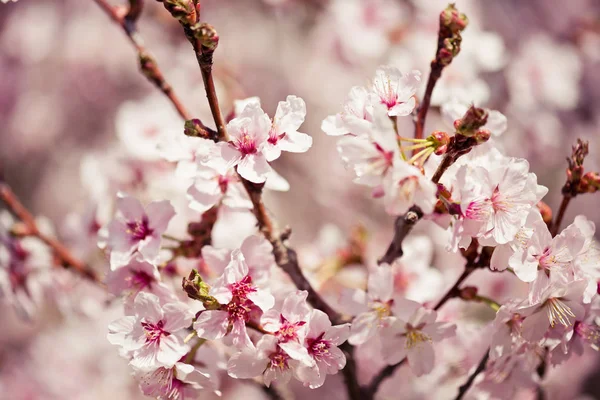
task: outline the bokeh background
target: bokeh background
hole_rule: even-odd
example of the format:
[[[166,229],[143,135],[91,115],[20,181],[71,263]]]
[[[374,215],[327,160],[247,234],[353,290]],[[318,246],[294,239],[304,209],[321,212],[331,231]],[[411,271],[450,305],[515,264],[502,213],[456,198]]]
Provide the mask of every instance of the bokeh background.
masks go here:
[[[282,224],[293,226],[293,243],[302,248],[323,242],[324,233],[345,237],[358,224],[370,232],[375,254],[380,253],[391,235],[392,220],[365,187],[353,185],[336,152],[335,139],[324,135],[319,126],[326,116],[338,112],[350,87],[366,84],[380,64],[392,64],[404,71],[419,69],[426,75],[435,51],[438,15],[447,3],[436,0],[202,0],[202,19],[215,26],[221,39],[215,55],[215,72],[221,104],[226,115],[233,109],[233,100],[258,95],[266,112],[272,115],[278,102],[292,93],[305,99],[308,117],[301,130],[313,136],[314,146],[307,154],[286,154],[273,165],[291,184],[289,193],[268,193],[268,206]],[[69,214],[86,212],[91,194],[104,189],[101,177],[114,168],[114,156],[123,152],[145,153],[131,136],[158,128],[180,133],[184,126],[170,104],[138,71],[136,55],[123,33],[92,0],[20,0],[16,3],[0,4],[0,172],[31,210],[52,220],[56,231],[68,237]],[[576,138],[590,140],[590,152],[585,169],[600,171],[600,2],[592,0],[458,1],[456,6],[470,17],[460,55],[445,71],[435,93],[426,131],[451,129],[440,118],[439,105],[454,98],[501,111],[508,117],[508,131],[495,141],[508,154],[528,159],[541,184],[551,188],[545,202],[556,209],[564,180],[565,158]],[[5,307],[0,309],[0,373],[2,385],[22,385],[36,371],[31,393],[0,391],[1,399],[82,398],[132,398],[139,396],[125,363],[119,364],[117,352],[105,341],[105,324],[117,315],[106,312],[88,325],[48,316],[34,323],[22,323]],[[200,74],[192,49],[177,24],[158,2],[147,0],[138,26],[144,42],[191,113],[212,126]],[[600,224],[600,196],[587,194],[574,200],[564,221],[581,212]],[[600,397],[594,375],[583,386],[590,395]],[[77,348],[77,354],[62,360],[57,349]],[[412,122],[406,117],[399,125],[400,131],[412,133]],[[69,383],[54,390],[59,375],[69,376]]]

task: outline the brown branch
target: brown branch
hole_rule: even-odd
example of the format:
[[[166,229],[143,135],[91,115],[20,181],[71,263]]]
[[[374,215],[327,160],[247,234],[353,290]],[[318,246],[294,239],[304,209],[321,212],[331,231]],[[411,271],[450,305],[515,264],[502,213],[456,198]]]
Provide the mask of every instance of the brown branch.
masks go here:
[[[101,281],[95,272],[87,265],[73,256],[69,249],[58,240],[41,232],[33,216],[21,202],[6,182],[0,181],[0,198],[6,205],[11,212],[26,226],[26,235],[36,237],[42,241],[51,248],[56,256],[61,262],[63,266],[75,270],[86,278],[96,283],[101,283]]]
[[[422,210],[417,206],[413,206],[407,213],[399,217],[395,220],[394,231],[394,236],[384,256],[378,260],[378,264],[386,263],[390,264],[403,255],[402,243],[422,216],[423,216]]]
[[[119,7],[115,7],[111,5],[105,0],[94,0],[114,22],[118,24],[123,30],[129,40],[137,51],[140,69],[146,78],[152,83],[168,98],[179,114],[186,121],[192,118],[180,99],[175,93],[172,87],[166,80],[154,57],[149,53],[143,44],[143,41],[136,29],[136,21],[140,17],[143,7],[143,0],[129,0],[130,5],[126,11]],[[205,137],[209,137],[214,136],[214,131],[198,121],[199,125],[205,132]]]
[[[560,205],[560,207],[555,220],[554,221],[551,228],[551,232],[552,236],[556,236],[560,227],[566,211],[572,197],[569,195],[564,195]]]
[[[462,400],[465,395],[470,388],[473,384],[477,376],[485,370],[486,365],[489,358],[489,353],[490,349],[488,349],[474,372],[469,376],[467,380],[464,384],[460,386],[458,395],[456,396],[454,400]]]

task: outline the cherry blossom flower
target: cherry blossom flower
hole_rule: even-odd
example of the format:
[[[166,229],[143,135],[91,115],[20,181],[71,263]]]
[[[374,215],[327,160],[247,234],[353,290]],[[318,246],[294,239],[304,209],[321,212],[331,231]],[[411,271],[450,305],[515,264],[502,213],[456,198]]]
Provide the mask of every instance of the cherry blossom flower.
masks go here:
[[[161,306],[159,298],[153,294],[141,291],[135,298],[133,308],[134,315],[124,317],[110,324],[109,329],[108,339],[112,344],[121,346],[124,353],[132,357],[130,362],[133,367],[140,370],[149,371],[161,366],[169,368],[174,366],[180,358],[189,351],[189,346],[183,342],[182,336],[185,332],[185,328],[190,327],[193,314],[185,304],[177,302],[168,303]]]
[[[196,137],[192,137],[180,134],[164,137],[158,144],[158,151],[161,157],[168,161],[177,163],[176,172],[176,176],[186,179],[190,179],[196,176],[198,167],[197,152],[203,153],[208,146],[214,146],[215,144],[212,140]]]
[[[140,389],[144,395],[154,397],[160,400],[180,400],[200,398],[203,392],[208,390],[220,395],[214,379],[210,374],[204,373],[192,366],[178,361],[174,366],[167,368],[161,367],[153,371],[145,373],[140,377]]]
[[[304,121],[306,113],[306,106],[304,100],[295,96],[291,95],[287,97],[285,102],[280,101],[278,105],[264,150],[264,154],[269,162],[280,157],[281,151],[285,151],[297,153],[305,153],[312,145],[312,139],[309,135],[296,131]]]
[[[393,306],[394,315],[396,319],[390,326],[382,331],[383,357],[388,364],[396,364],[406,357],[413,373],[418,376],[431,372],[434,366],[434,352],[433,343],[454,335],[456,327],[448,323],[436,322],[437,315],[435,311],[423,308],[419,303],[404,299],[395,299]]]
[[[392,123],[383,108],[376,107],[374,111],[373,123],[367,134],[358,136],[348,136],[339,140],[337,149],[346,166],[353,169],[356,175],[354,182],[356,183],[374,187],[382,184],[383,179],[392,168],[395,163],[402,162],[399,158],[399,149],[395,132],[393,128]]]
[[[217,299],[221,306],[219,310],[206,310],[201,312],[193,326],[199,337],[212,340],[216,340],[228,336],[235,347],[254,347],[247,333],[246,323],[273,307],[274,299],[270,293],[255,286],[244,256],[240,250],[234,250],[231,255],[230,262],[223,272],[223,274],[210,289],[209,294]]]
[[[346,295],[342,300],[342,305],[347,312],[352,315],[356,315],[352,322],[350,336],[348,340],[351,344],[356,345],[363,344],[373,337],[383,328],[388,326],[393,320],[391,307],[394,302],[393,295],[393,277],[391,267],[387,264],[383,264],[369,274],[368,283],[368,292],[358,289],[351,294]]]
[[[271,269],[276,264],[272,252],[272,246],[270,242],[265,239],[263,235],[259,234],[255,234],[245,238],[239,247],[239,251],[243,256],[248,269],[248,274],[252,276],[253,282],[260,285],[268,283]],[[225,248],[218,248],[209,245],[202,247],[202,256],[212,274],[221,275],[229,264],[232,256],[236,250],[232,250]]]
[[[327,135],[334,136],[339,136],[347,134],[352,134],[358,136],[366,134],[370,131],[373,120],[373,105],[372,105],[369,91],[365,87],[354,86],[350,91],[346,99],[342,112],[328,117],[322,123],[321,128]]]
[[[537,220],[532,227],[532,235],[528,242],[526,247],[520,248],[516,255],[518,261],[513,263],[515,274],[522,280],[529,283],[538,277],[538,270],[544,271],[544,273],[552,275],[553,278],[560,274],[566,282],[573,276],[573,267],[572,263],[575,257],[583,247],[585,240],[580,231],[575,225],[571,225],[553,239],[545,223],[541,220]]]
[[[449,126],[454,127],[455,121],[461,119],[469,109],[470,105],[457,99],[454,99],[449,102],[444,103],[441,109],[442,115]],[[507,118],[501,113],[499,111],[486,109],[488,116],[486,124],[481,128],[489,131],[494,136],[500,136],[507,130]]]
[[[384,192],[384,203],[387,212],[392,215],[398,215],[405,214],[409,208],[415,205],[419,206],[425,215],[433,212],[437,199],[437,185],[423,175],[419,169],[405,162],[400,161],[394,165],[393,170],[385,176],[383,184]]]
[[[514,239],[519,229],[525,222],[530,211],[547,191],[545,187],[537,185],[537,178],[535,174],[529,173],[529,164],[526,160],[510,158],[506,164],[497,168],[493,166],[489,168],[465,165],[460,168],[457,174],[457,178],[460,189],[461,207],[462,212],[464,233],[468,235],[492,240],[490,245],[508,243]]]
[[[126,312],[132,310],[135,298],[139,292],[148,292],[155,295],[164,303],[175,300],[173,293],[161,280],[160,274],[156,266],[141,260],[136,259],[132,259],[127,265],[116,270],[110,270],[106,278],[106,282],[108,290],[115,295],[119,295],[125,293],[124,303]]]
[[[117,216],[107,225],[107,239],[106,243],[110,251],[111,267],[114,270],[127,264],[137,251],[145,261],[152,263],[156,262],[158,257],[161,243],[161,236],[166,230],[170,220],[176,214],[174,209],[168,200],[152,202],[144,209],[137,199],[122,194],[117,197],[116,205],[117,209]]]
[[[300,365],[297,372],[299,379],[312,389],[320,387],[324,384],[326,376],[336,374],[340,370],[344,368],[346,364],[346,358],[343,352],[337,347],[348,339],[350,332],[350,324],[332,326],[330,319],[324,312],[314,309],[311,314],[308,325],[308,330],[305,340],[305,345],[310,356],[315,362],[314,366],[310,367],[304,364]]]
[[[300,363],[289,356],[282,348],[278,346],[279,339],[272,335],[266,334],[258,342],[255,348],[246,349],[233,355],[228,362],[227,368],[229,376],[239,379],[250,379],[262,375],[264,384],[269,388],[273,381],[282,384],[289,382],[290,378],[295,374]]]
[[[584,354],[586,347],[590,347],[596,351],[600,350],[600,327],[597,322],[599,307],[598,300],[592,304],[584,305],[585,312],[585,316],[575,322],[573,329],[565,333],[559,332],[560,342],[550,351],[552,365],[557,365],[566,361],[573,355],[580,356]]]
[[[407,116],[412,112],[416,104],[414,96],[420,85],[421,79],[421,72],[414,70],[404,76],[397,68],[389,66],[380,66],[376,72],[372,84],[373,91],[378,102],[386,106],[390,116]]]
[[[278,345],[283,350],[292,358],[310,366],[314,366],[315,362],[304,345],[304,340],[308,330],[307,324],[310,318],[311,311],[306,302],[306,299],[308,295],[308,291],[296,291],[286,297],[282,306],[281,311],[275,308],[268,311],[263,314],[261,321],[264,330],[273,334],[279,340]]]
[[[559,282],[549,282],[548,278],[542,279],[540,278],[546,275],[545,271],[539,271],[538,284],[531,288],[529,305],[525,305],[517,309],[517,312],[525,318],[522,324],[522,337],[529,342],[537,342],[543,338],[549,328],[561,325],[565,328],[572,328],[577,320],[581,320],[584,316],[585,312],[582,302],[583,293],[588,282],[581,280],[573,281],[567,284]],[[535,287],[539,285],[541,288]]]

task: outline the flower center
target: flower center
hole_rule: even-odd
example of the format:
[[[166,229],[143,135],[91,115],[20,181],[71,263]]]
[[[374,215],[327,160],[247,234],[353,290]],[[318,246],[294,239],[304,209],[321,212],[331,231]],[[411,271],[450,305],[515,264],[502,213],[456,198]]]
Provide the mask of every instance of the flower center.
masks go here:
[[[465,211],[465,217],[472,220],[483,221],[489,219],[490,213],[490,206],[494,207],[490,199],[484,198],[471,202]]]
[[[273,369],[278,369],[281,371],[288,369],[288,364],[289,356],[285,353],[279,348],[278,347],[276,352],[271,354],[269,358],[270,358],[270,368]]]
[[[280,318],[281,325],[279,330],[277,331],[276,335],[282,342],[286,342],[296,340],[298,340],[298,329],[306,324],[305,320],[294,323],[289,322],[282,314]]]
[[[426,342],[431,342],[431,338],[420,330],[416,328],[409,327],[408,331],[406,333],[406,339],[405,348],[409,349],[413,348],[421,343]]]
[[[552,327],[554,327],[557,321],[564,326],[568,327],[572,325],[571,319],[576,317],[568,306],[562,301],[558,298],[551,298],[546,301],[546,309],[549,320]]]
[[[146,343],[160,344],[160,340],[162,336],[168,337],[171,334],[163,329],[165,321],[161,320],[154,324],[146,322],[142,322],[141,324],[145,332],[146,338]]]
[[[141,290],[145,288],[150,288],[153,282],[155,281],[154,277],[143,271],[134,271],[129,278],[129,286],[136,289]]]
[[[147,218],[148,217],[144,217],[140,220],[131,221],[126,224],[127,228],[126,233],[130,235],[132,239],[136,241],[140,241],[151,235],[153,231],[149,226],[149,222]]]
[[[240,152],[244,155],[257,153],[257,148],[256,143],[253,137],[249,135],[245,130],[237,140],[237,147]]]
[[[574,329],[576,334],[580,336],[584,340],[589,343],[594,350],[598,351],[600,347],[600,327],[595,324],[588,324],[578,321],[576,321]]]
[[[492,195],[491,201],[494,212],[507,212],[509,209],[510,204],[507,200],[499,191],[498,187],[497,186]]]
[[[331,343],[327,340],[323,340],[324,332],[319,337],[312,339],[307,339],[308,351],[313,357],[315,360],[319,361],[325,358],[330,355],[329,347],[331,347]]]

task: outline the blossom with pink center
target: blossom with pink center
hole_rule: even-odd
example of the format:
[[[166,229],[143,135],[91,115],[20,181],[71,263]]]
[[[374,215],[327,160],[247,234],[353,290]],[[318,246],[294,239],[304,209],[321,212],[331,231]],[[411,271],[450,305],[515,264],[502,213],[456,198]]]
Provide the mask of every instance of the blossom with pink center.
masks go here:
[[[151,396],[160,400],[175,400],[198,399],[207,391],[220,395],[215,377],[209,374],[196,369],[193,365],[177,362],[173,367],[160,367],[153,371],[145,373],[139,377],[140,381],[140,388],[143,394],[147,396]]]
[[[136,252],[140,254],[143,260],[152,263],[156,262],[159,254],[162,236],[175,213],[173,206],[167,200],[151,202],[145,209],[137,199],[120,194],[116,201],[117,212],[116,216],[108,225],[106,243],[110,253],[110,259],[111,269],[114,270],[127,264],[133,257]]]
[[[336,136],[351,134],[355,136],[359,136],[367,134],[371,128],[373,120],[373,105],[372,105],[369,91],[365,88],[356,86],[351,89],[347,97],[341,113],[327,117],[322,123],[321,128],[327,135]]]
[[[393,170],[385,176],[383,183],[385,210],[392,215],[399,215],[404,214],[414,205],[418,205],[425,214],[432,214],[437,200],[437,185],[423,175],[419,169],[414,166],[402,161],[398,161],[394,166]]]
[[[538,271],[542,271],[553,278],[560,278],[566,281],[571,280],[574,275],[573,268],[573,260],[583,247],[585,240],[581,232],[575,225],[571,225],[561,232],[560,234],[553,238],[543,220],[539,219],[532,225],[532,235],[528,242],[526,247],[519,248],[515,255],[516,261],[510,264],[514,269],[516,275],[522,280],[526,282],[533,282],[538,276]]]
[[[376,107],[374,111],[374,118],[372,126],[365,135],[355,136],[348,136],[339,140],[337,148],[347,168],[352,168],[356,176],[354,182],[360,184],[373,187],[381,185],[384,178],[393,167],[394,163],[402,162],[399,157],[399,149],[396,136],[391,122],[385,111],[381,107]]]
[[[161,305],[160,300],[156,295],[142,291],[136,296],[133,306],[133,315],[124,317],[109,324],[109,330],[108,339],[112,344],[121,346],[124,353],[131,357],[130,365],[140,370],[149,371],[162,366],[169,368],[174,366],[177,361],[189,351],[189,346],[183,340],[185,329],[191,325],[193,314],[187,305],[179,302],[174,302]]]
[[[534,173],[529,173],[529,164],[526,160],[511,158],[499,166],[494,165],[488,168],[481,166],[474,167],[467,165],[462,166],[457,173],[457,182],[460,189],[461,209],[463,216],[462,225],[464,230],[463,234],[488,240],[490,245],[509,243],[514,239],[520,227],[524,225],[530,211],[547,191],[545,187],[537,185],[537,178]]]
[[[419,303],[404,299],[396,299],[392,307],[396,318],[390,326],[382,331],[383,357],[386,362],[391,365],[399,362],[406,357],[413,373],[418,376],[429,373],[433,370],[435,357],[433,343],[455,335],[456,326],[451,324],[443,322],[436,322],[437,316],[436,311],[426,309]]]
[[[282,306],[281,311],[275,308],[268,311],[262,316],[261,321],[264,330],[273,334],[279,340],[278,345],[292,358],[310,366],[314,366],[314,362],[304,345],[304,340],[308,330],[307,324],[311,315],[311,311],[306,302],[306,299],[308,295],[308,291],[297,291],[290,294],[286,297]]]
[[[264,152],[271,128],[271,120],[258,104],[254,103],[249,103],[244,109],[240,116],[233,119],[227,124],[227,130],[231,138],[229,143],[221,142],[217,144],[220,148],[221,152],[221,156],[226,162],[229,168],[237,166],[237,172],[244,178],[255,183],[260,183],[265,182],[271,170],[270,166]],[[211,165],[210,160],[206,165]]]
[[[414,96],[420,85],[421,81],[421,72],[414,70],[405,75],[401,73],[397,68],[389,66],[380,66],[376,72],[372,84],[372,89],[374,93],[376,101],[386,106],[390,116],[407,116],[414,110],[416,103]]]
[[[270,293],[257,287],[254,283],[243,254],[240,250],[235,250],[231,255],[230,262],[223,272],[222,276],[218,279],[210,289],[209,294],[217,299],[221,305],[218,310],[206,310],[201,312],[193,326],[199,337],[211,340],[216,340],[227,336],[232,341],[233,345],[240,348],[253,346],[247,332],[246,323],[259,317],[262,312],[266,312],[273,307],[274,299]]]
[[[556,346],[552,349],[550,359],[553,366],[564,362],[569,359],[572,355],[582,356],[587,346],[597,351],[600,350],[600,327],[597,322],[599,309],[598,300],[593,304],[584,305],[585,312],[585,316],[575,322],[572,330],[558,333],[559,341]]]
[[[495,319],[493,323],[493,333],[490,346],[490,359],[495,360],[510,355],[515,347],[521,346],[523,340],[520,335],[521,325],[523,318],[516,310],[521,304],[522,300],[514,300],[506,303],[497,311]]]
[[[261,234],[255,234],[245,238],[239,248],[239,250],[243,256],[248,269],[248,273],[252,278],[254,284],[262,285],[267,284],[271,274],[271,269],[276,265],[272,252],[273,248],[270,242]],[[231,261],[231,257],[234,251],[226,248],[218,248],[208,245],[202,248],[202,258],[210,269],[210,273],[216,276],[220,276]]]
[[[106,281],[107,287],[110,292],[115,295],[125,294],[124,303],[126,312],[132,310],[135,298],[141,292],[148,292],[154,294],[164,303],[175,300],[174,293],[161,281],[161,277],[157,267],[155,265],[136,259],[132,259],[127,265],[116,270],[112,270],[107,274]]]
[[[227,368],[229,376],[239,379],[248,379],[257,377],[262,375],[264,384],[269,388],[273,381],[282,384],[289,382],[290,378],[295,374],[299,365],[298,361],[292,358],[278,345],[279,339],[273,335],[265,334],[258,342],[255,348],[247,348],[233,355],[228,362]]]
[[[557,281],[551,282],[544,271],[539,271],[535,284],[531,286],[528,304],[519,307],[516,311],[525,318],[522,324],[522,330],[521,334],[524,339],[532,343],[540,341],[551,327],[560,326],[565,329],[571,330],[577,320],[581,320],[585,314],[583,303],[583,293],[587,285],[586,280],[578,280],[567,283]]]
[[[309,356],[316,362],[313,367],[303,364],[298,367],[297,375],[304,383],[312,389],[318,388],[323,385],[327,375],[333,375],[346,366],[346,359],[344,353],[337,347],[348,339],[350,332],[350,324],[345,324],[336,326],[332,326],[328,316],[324,312],[314,309],[311,314],[308,325],[308,330],[304,344],[308,351]]]
[[[455,121],[461,119],[469,109],[470,105],[457,99],[452,99],[452,100],[443,104],[441,111],[446,123],[453,128]],[[499,111],[486,109],[488,116],[486,124],[480,128],[490,131],[489,132],[495,136],[500,136],[507,130],[507,118],[501,113]]]
[[[369,274],[368,283],[368,292],[358,289],[351,293],[345,292],[342,300],[341,305],[346,313],[357,316],[352,320],[349,342],[354,345],[363,344],[373,337],[383,328],[388,326],[393,321],[392,312],[394,284],[392,269],[388,264],[383,264]]]
[[[291,95],[286,98],[286,101],[280,101],[278,105],[264,150],[264,154],[269,162],[280,157],[282,151],[286,151],[296,153],[305,153],[312,145],[312,138],[308,135],[297,131],[304,121],[306,114],[306,106],[304,100],[295,96]]]

